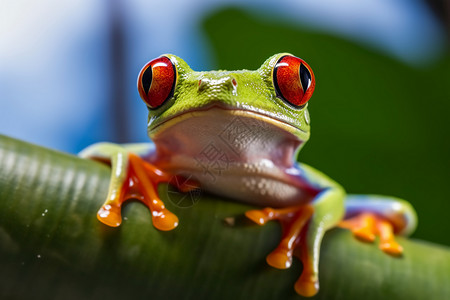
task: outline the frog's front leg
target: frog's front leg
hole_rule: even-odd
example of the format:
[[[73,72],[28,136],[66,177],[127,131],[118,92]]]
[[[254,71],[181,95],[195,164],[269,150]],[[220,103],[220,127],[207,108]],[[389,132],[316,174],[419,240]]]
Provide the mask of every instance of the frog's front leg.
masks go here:
[[[172,180],[174,176],[160,169],[144,160],[139,156],[144,156],[149,154],[153,144],[130,144],[120,145],[109,143],[97,143],[83,150],[79,155],[84,158],[88,158],[105,162],[111,164],[111,176],[108,194],[105,202],[98,212],[97,217],[101,222],[112,227],[116,227],[120,225],[122,220],[121,213],[121,206],[127,200],[132,198],[137,199],[142,202],[150,209],[152,218],[153,224],[157,229],[166,231],[174,229],[178,224],[178,217],[166,209],[164,204],[160,199],[157,192],[157,187],[160,182],[172,182],[176,185],[179,182],[184,182],[177,186],[183,190],[188,190],[190,186],[185,186],[186,182],[176,180]]]
[[[337,184],[321,173],[303,164],[301,167],[303,179],[303,184],[311,185],[316,191],[313,200],[307,203],[292,207],[288,207],[279,209],[267,208],[260,210],[254,210],[246,212],[246,216],[258,224],[262,225],[271,220],[278,220],[282,226],[282,239],[276,249],[266,257],[267,263],[276,268],[282,269],[289,268],[291,264],[293,255],[297,257],[302,261],[303,267],[302,273],[295,285],[295,289],[298,294],[309,297],[315,295],[319,289],[319,277],[318,279],[320,248],[321,242],[325,232],[332,227],[336,226],[342,218],[344,214],[344,205],[345,191]]]

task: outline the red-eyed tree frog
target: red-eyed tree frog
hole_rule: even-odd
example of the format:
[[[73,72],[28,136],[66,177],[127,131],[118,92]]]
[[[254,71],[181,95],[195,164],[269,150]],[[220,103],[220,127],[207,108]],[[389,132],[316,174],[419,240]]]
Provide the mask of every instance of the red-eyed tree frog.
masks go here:
[[[171,182],[184,192],[192,188],[192,183],[211,193],[265,208],[247,211],[246,216],[261,226],[271,220],[277,220],[282,224],[283,232],[279,245],[266,258],[267,263],[276,268],[284,269],[290,267],[294,255],[303,262],[303,272],[294,287],[298,294],[313,297],[319,290],[318,269],[321,242],[326,230],[336,226],[348,228],[358,237],[373,242],[377,234],[380,238],[380,249],[393,255],[400,255],[403,249],[394,239],[394,234],[410,234],[416,227],[416,213],[409,203],[398,198],[370,195],[348,195],[340,185],[319,171],[295,160],[300,150],[310,137],[310,119],[307,107],[315,87],[315,79],[312,69],[304,60],[287,53],[281,53],[268,58],[258,70],[195,72],[178,56],[167,54],[150,61],[143,67],[138,77],[138,91],[148,109],[148,135],[154,143],[117,145],[108,143],[94,144],[81,152],[80,156],[108,162],[112,169],[109,193],[97,216],[100,221],[109,226],[119,226],[121,222],[121,204],[129,198],[137,198],[151,209],[153,225],[160,230],[172,230],[178,225],[179,219],[166,208],[158,196],[157,187],[160,182]],[[193,178],[190,184],[179,184],[171,179],[179,176]]]

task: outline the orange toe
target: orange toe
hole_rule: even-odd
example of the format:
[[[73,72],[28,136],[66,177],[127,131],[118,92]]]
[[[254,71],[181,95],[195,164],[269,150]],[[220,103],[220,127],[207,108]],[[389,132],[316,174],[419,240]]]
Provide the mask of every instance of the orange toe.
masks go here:
[[[394,256],[398,256],[402,254],[403,252],[403,248],[401,245],[394,241],[395,242],[390,242],[380,243],[379,247],[382,251],[386,253]]]
[[[245,214],[246,217],[254,222],[259,225],[264,225],[267,221],[271,220],[271,219],[266,210],[249,210],[251,211],[246,211]]]
[[[113,227],[117,227],[121,225],[122,219],[121,214],[121,210],[120,206],[105,204],[99,210],[97,214],[97,219],[104,224]]]
[[[277,249],[272,252],[266,257],[266,262],[271,266],[278,269],[286,269],[290,267],[292,263],[292,253],[289,253],[289,251],[285,251],[278,249]]]
[[[357,228],[353,230],[352,231],[355,236],[360,239],[367,242],[374,242],[376,237],[372,230],[363,227],[361,228]]]
[[[319,283],[317,280],[302,278],[301,276],[300,279],[296,282],[294,287],[297,293],[302,296],[307,297],[311,297],[317,294],[319,290]]]
[[[169,231],[173,229],[178,226],[178,221],[179,223],[178,217],[166,209],[165,208],[162,210],[157,212],[155,211],[152,212],[152,220],[154,227],[162,231]]]

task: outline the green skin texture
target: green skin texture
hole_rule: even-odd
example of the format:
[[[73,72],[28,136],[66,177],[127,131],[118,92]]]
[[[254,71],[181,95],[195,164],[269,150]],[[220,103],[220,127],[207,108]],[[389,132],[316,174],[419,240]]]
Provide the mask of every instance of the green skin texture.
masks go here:
[[[290,158],[293,162],[293,169],[299,170],[299,181],[320,191],[309,203],[314,207],[314,213],[310,220],[306,239],[307,249],[315,279],[318,280],[318,269],[321,241],[326,231],[335,226],[344,216],[349,207],[354,211],[371,211],[384,216],[398,224],[397,229],[401,234],[410,234],[416,226],[416,215],[411,205],[407,202],[398,198],[379,196],[347,195],[344,189],[337,183],[322,173],[304,164],[294,162],[299,150],[309,138],[310,132],[309,117],[306,105],[300,109],[289,105],[276,96],[272,76],[273,69],[278,60],[288,53],[279,53],[266,60],[258,70],[195,72],[181,59],[171,54],[165,54],[177,68],[177,80],[173,97],[157,109],[149,109],[148,126],[149,137],[155,140],[166,134],[168,128],[181,119],[189,118],[188,112],[199,110],[216,105],[226,109],[250,112],[249,117],[262,115],[271,119],[274,124],[297,138],[301,142]],[[145,158],[155,149],[153,144],[134,144],[118,145],[107,143],[100,143],[90,146],[81,152],[80,156],[90,158],[102,158],[111,160],[112,171],[110,188],[107,202],[118,191],[126,176],[128,165],[127,153],[133,152]],[[234,78],[237,83],[235,87],[231,84],[230,78]],[[199,85],[199,79],[204,83],[205,87]],[[247,176],[243,169],[242,177]],[[225,188],[233,189],[233,185]],[[226,185],[227,181],[221,183]]]

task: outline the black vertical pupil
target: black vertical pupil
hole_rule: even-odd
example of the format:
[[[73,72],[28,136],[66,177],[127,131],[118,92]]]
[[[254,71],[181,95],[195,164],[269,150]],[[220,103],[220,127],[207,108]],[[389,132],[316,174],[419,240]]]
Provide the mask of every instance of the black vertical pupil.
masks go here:
[[[144,72],[142,76],[142,85],[145,93],[148,94],[149,91],[151,86],[152,80],[152,68],[150,65]]]
[[[311,75],[307,67],[306,67],[302,64],[301,63],[299,72],[300,74],[300,79],[302,87],[304,92],[309,88],[311,81]]]

